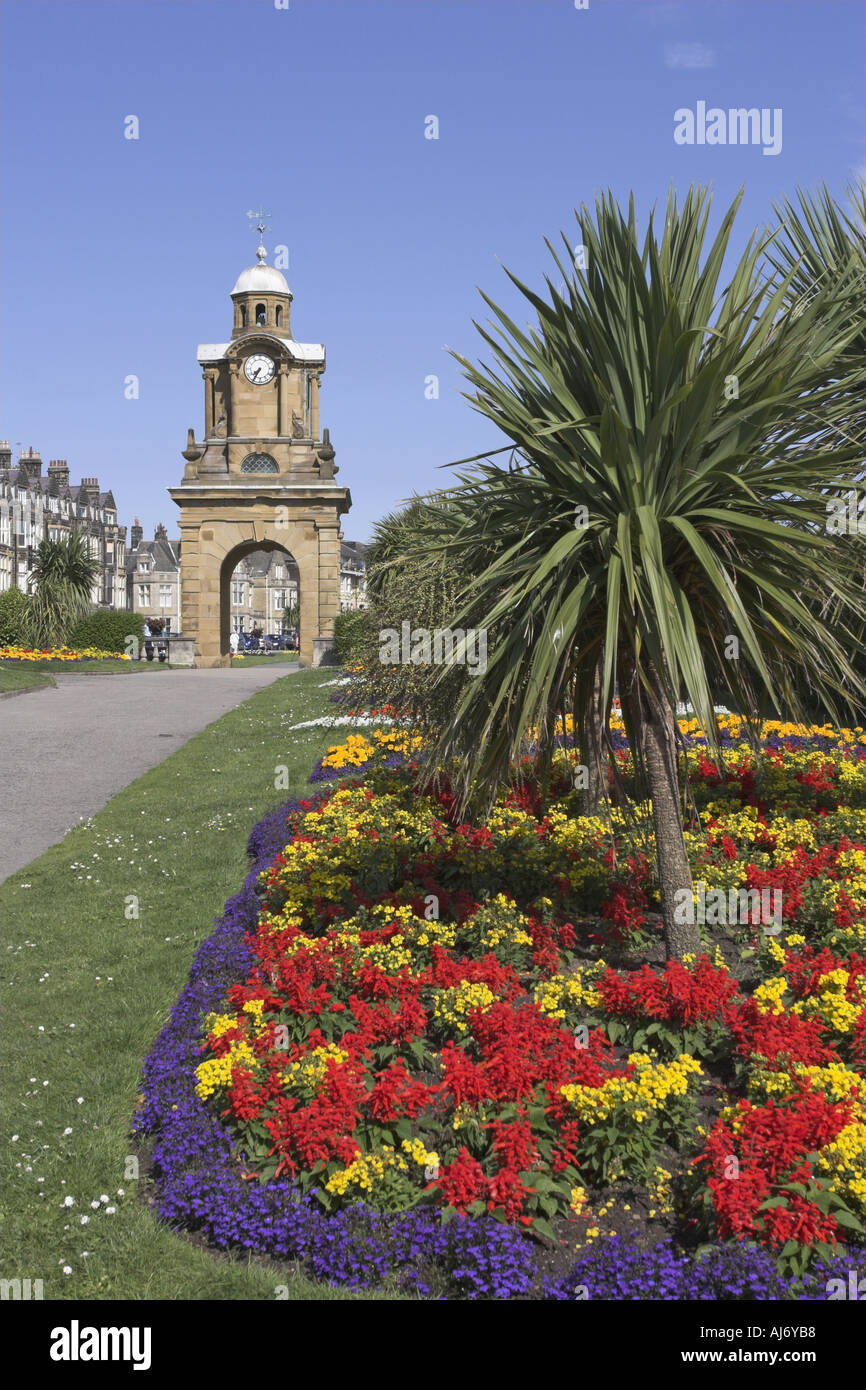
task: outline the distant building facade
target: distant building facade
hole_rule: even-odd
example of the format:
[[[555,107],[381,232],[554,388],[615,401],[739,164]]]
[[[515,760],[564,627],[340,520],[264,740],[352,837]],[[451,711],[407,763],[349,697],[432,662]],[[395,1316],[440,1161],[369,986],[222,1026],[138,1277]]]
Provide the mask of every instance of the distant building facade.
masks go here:
[[[168,539],[165,526],[160,524],[156,527],[153,540],[143,540],[143,530],[137,516],[130,530],[130,544],[127,552],[126,569],[126,607],[146,618],[161,617],[171,630],[178,634],[181,628],[180,539]]]
[[[116,504],[111,491],[101,491],[97,477],[83,478],[79,484],[70,485],[70,471],[65,460],[51,460],[44,475],[41,455],[31,447],[13,464],[9,441],[0,441],[0,590],[16,586],[26,594],[40,540],[47,538],[57,540],[73,532],[84,532],[90,554],[99,564],[91,598],[99,608],[126,608],[126,528],[118,525]]]
[[[258,627],[266,634],[273,633],[281,634],[289,628],[298,628],[299,590],[299,572],[297,566],[286,553],[275,551],[256,551],[242,559],[234,570],[231,580],[230,605],[232,630],[249,632]]]
[[[341,545],[340,590],[340,607],[343,612],[367,608],[366,583],[366,557],[368,547],[362,543],[345,541]]]

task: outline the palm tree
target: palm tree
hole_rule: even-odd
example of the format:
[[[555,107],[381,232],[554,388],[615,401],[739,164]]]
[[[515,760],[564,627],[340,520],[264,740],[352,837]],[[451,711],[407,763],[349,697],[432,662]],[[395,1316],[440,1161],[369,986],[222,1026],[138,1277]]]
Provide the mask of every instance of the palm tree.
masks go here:
[[[562,284],[547,278],[547,300],[506,273],[537,314],[537,328],[521,329],[485,295],[495,332],[475,324],[495,358],[495,369],[455,354],[473,391],[467,398],[509,438],[509,464],[493,454],[460,461],[459,484],[445,493],[453,533],[432,548],[466,577],[462,603],[488,631],[487,672],[468,683],[433,756],[456,767],[461,796],[492,795],[531,727],[541,730],[540,765],[549,768],[558,713],[570,702],[582,749],[589,747],[587,710],[608,710],[617,680],[633,753],[652,804],[661,906],[669,956],[699,950],[699,934],[680,911],[693,890],[679,807],[676,703],[687,697],[712,748],[719,749],[712,690],[734,690],[744,712],[756,709],[762,694],[797,717],[802,704],[793,671],[802,665],[814,696],[833,717],[859,699],[846,649],[846,630],[865,610],[851,559],[824,532],[826,493],[847,487],[863,443],[828,435],[850,412],[850,395],[863,387],[864,367],[845,354],[863,324],[865,278],[853,262],[834,284],[822,282],[791,304],[793,277],[766,270],[766,239],[754,233],[721,292],[718,285],[742,192],[730,207],[712,244],[705,250],[710,194],[698,187],[680,205],[671,193],[660,241],[651,220],[641,247],[632,199],[625,216],[610,195],[577,212],[578,240],[588,251],[587,269],[560,260],[548,241]],[[810,603],[815,596],[834,597],[840,626],[830,633]],[[815,413],[826,426],[816,436]]]
[[[27,639],[35,646],[60,646],[65,642],[74,623],[92,610],[92,589],[99,572],[98,562],[89,555],[87,537],[79,531],[57,541],[45,538],[39,544],[29,582],[30,593],[26,619]]]
[[[781,275],[791,276],[789,296],[793,306],[798,298],[807,299],[822,286],[831,286],[858,272],[866,276],[866,185],[862,182],[848,186],[847,210],[839,205],[824,185],[814,197],[798,189],[796,206],[787,198],[775,210],[780,225],[766,255],[774,267]],[[850,399],[850,417],[830,425],[815,416],[815,431],[826,430],[829,439],[862,439],[866,430],[866,395],[856,391]],[[851,550],[866,587],[866,511],[863,506],[863,485],[866,480],[866,461],[861,450],[856,504],[863,529],[841,533],[836,543]],[[862,686],[866,683],[866,621],[856,625],[849,654]],[[866,320],[860,315],[858,332],[846,349],[852,365],[866,357]],[[838,601],[823,599],[817,611],[824,622],[835,628],[838,612]],[[848,497],[840,499],[848,512]]]

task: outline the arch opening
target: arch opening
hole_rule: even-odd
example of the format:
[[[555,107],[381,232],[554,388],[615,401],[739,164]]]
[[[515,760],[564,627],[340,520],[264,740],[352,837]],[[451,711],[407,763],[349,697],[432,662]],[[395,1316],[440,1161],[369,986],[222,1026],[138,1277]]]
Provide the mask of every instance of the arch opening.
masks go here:
[[[234,548],[223,560],[220,573],[220,636],[223,655],[230,653],[235,646],[241,651],[247,650],[251,655],[298,649],[300,636],[300,571],[294,556],[284,547],[269,541],[250,541]]]

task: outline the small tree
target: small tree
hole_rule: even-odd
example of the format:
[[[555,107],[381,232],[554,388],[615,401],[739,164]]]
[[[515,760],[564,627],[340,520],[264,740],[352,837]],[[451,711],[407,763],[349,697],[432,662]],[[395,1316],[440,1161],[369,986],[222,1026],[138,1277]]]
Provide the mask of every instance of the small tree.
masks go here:
[[[865,618],[863,586],[850,553],[825,534],[826,495],[850,488],[862,457],[863,437],[839,438],[864,390],[864,364],[849,349],[863,329],[866,277],[859,256],[845,256],[843,272],[792,294],[793,276],[765,268],[766,241],[754,234],[722,289],[719,281],[741,195],[729,209],[713,243],[705,247],[710,195],[692,188],[681,208],[671,195],[660,239],[652,223],[641,243],[632,203],[625,215],[610,195],[578,213],[577,240],[589,250],[586,270],[560,257],[546,299],[510,276],[537,316],[537,328],[523,329],[485,296],[497,322],[494,333],[479,329],[496,362],[493,368],[458,358],[474,391],[469,400],[510,439],[511,463],[481,462],[442,498],[452,530],[444,551],[451,573],[464,575],[464,615],[489,631],[487,671],[460,691],[433,756],[443,765],[457,759],[463,800],[480,787],[491,797],[531,727],[540,730],[542,766],[551,760],[557,717],[569,697],[582,744],[600,670],[602,711],[608,709],[618,679],[629,738],[651,799],[662,913],[669,955],[699,950],[698,929],[676,910],[692,897],[693,885],[679,811],[676,704],[687,698],[710,745],[719,750],[712,688],[727,684],[746,715],[756,711],[762,695],[797,718],[804,705],[792,672],[799,663],[819,706],[833,717],[864,704],[848,654],[852,626]],[[417,568],[444,561],[439,540],[416,555]],[[825,601],[835,602],[839,625],[831,632],[817,614]]]
[[[30,593],[25,624],[26,638],[34,647],[62,646],[76,622],[92,610],[92,588],[99,573],[98,562],[89,555],[86,536],[79,532],[57,541],[43,539],[39,544],[29,582]]]
[[[27,595],[14,586],[0,593],[0,647],[17,646],[25,640],[25,623],[28,604]]]
[[[433,666],[404,648],[403,631],[434,633],[456,625],[461,582],[456,570],[437,549],[444,541],[450,522],[446,509],[415,496],[406,507],[378,522],[367,556],[367,587],[368,609],[357,619],[357,640],[352,653],[364,668],[355,693],[374,706],[390,704],[410,717],[418,729],[437,734],[449,720],[456,702],[470,677],[464,664]],[[394,660],[394,646],[399,646],[399,657]]]

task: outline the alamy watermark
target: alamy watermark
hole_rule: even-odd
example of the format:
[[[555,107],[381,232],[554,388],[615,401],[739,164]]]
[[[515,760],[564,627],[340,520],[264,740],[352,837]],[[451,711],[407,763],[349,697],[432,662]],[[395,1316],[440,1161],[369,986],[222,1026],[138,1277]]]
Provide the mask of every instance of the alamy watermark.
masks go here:
[[[382,664],[445,665],[465,665],[472,675],[484,673],[487,662],[487,629],[440,629],[412,628],[408,621],[402,621],[400,632],[395,628],[381,629],[379,633],[379,659]]]
[[[827,518],[825,528],[829,535],[853,535],[866,536],[866,510],[856,491],[852,490],[843,497],[831,498],[826,504]]]
[[[698,100],[695,111],[688,108],[678,108],[674,114],[674,142],[680,145],[762,145],[762,155],[778,155],[782,149],[782,108],[707,108],[706,101]]]

